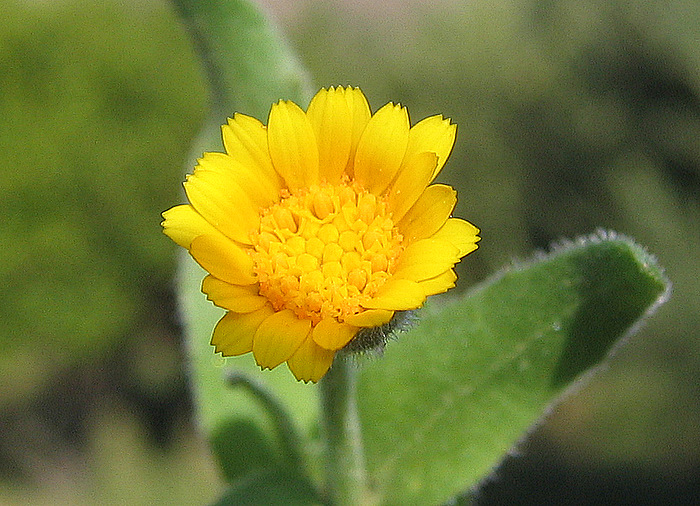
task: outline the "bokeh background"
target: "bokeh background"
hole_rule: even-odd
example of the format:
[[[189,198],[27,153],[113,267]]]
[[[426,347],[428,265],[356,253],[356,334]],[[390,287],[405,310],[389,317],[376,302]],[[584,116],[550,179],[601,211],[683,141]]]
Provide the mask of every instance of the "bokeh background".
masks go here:
[[[391,100],[408,105],[413,121],[442,112],[460,125],[455,150],[440,178],[459,189],[457,213],[483,228],[481,248],[460,267],[460,290],[467,289],[515,259],[526,258],[554,241],[607,228],[632,236],[657,256],[674,284],[673,296],[591,384],[558,407],[484,489],[483,504],[558,503],[692,502],[699,490],[700,432],[700,4],[694,0],[505,0],[493,2],[445,0],[261,1],[319,85],[360,85],[374,109]],[[0,504],[206,504],[218,496],[224,486],[193,421],[173,288],[178,251],[160,232],[160,212],[183,200],[180,183],[192,160],[188,145],[206,117],[208,88],[186,32],[172,5],[164,0],[0,0],[0,253]]]

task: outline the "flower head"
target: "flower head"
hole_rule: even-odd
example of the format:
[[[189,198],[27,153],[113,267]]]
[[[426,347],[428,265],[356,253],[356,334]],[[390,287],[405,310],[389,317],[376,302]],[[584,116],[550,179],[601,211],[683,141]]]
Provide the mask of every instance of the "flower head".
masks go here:
[[[176,206],[163,213],[165,234],[188,251],[208,273],[201,287],[213,303],[228,311],[215,327],[212,339],[215,350],[228,357],[252,352],[261,368],[273,368],[286,361],[297,380],[316,381],[329,369],[336,352],[350,343],[360,330],[386,325],[398,311],[420,308],[427,297],[453,288],[456,277],[453,268],[460,258],[477,248],[478,229],[466,221],[450,217],[456,202],[456,192],[448,185],[430,184],[441,170],[453,147],[457,127],[441,116],[431,116],[411,127],[406,109],[390,102],[372,115],[364,95],[358,88],[331,88],[317,92],[306,112],[290,101],[280,101],[272,106],[267,127],[252,117],[237,114],[222,127],[225,153],[205,153],[184,184],[190,204]]]

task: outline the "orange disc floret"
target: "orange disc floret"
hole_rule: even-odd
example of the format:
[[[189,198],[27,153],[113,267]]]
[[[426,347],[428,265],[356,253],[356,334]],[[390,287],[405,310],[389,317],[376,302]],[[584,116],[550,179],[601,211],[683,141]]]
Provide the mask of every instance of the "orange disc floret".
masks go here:
[[[363,303],[369,302],[379,289],[391,276],[395,264],[402,251],[402,237],[387,210],[387,198],[381,199],[345,179],[339,185],[324,183],[308,188],[282,192],[280,201],[261,212],[260,230],[251,234],[253,247],[250,251],[260,286],[259,293],[267,298],[275,310],[289,309],[299,318],[311,319],[313,326],[323,319],[332,318],[341,323],[348,317],[363,312]]]

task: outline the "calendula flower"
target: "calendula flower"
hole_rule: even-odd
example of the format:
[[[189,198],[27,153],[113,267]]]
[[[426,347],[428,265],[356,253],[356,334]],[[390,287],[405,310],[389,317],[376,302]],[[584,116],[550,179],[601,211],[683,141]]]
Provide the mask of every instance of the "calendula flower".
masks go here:
[[[253,117],[237,114],[222,127],[225,153],[205,153],[184,185],[190,203],[163,212],[164,233],[187,250],[208,273],[201,287],[213,303],[228,311],[214,329],[212,340],[215,351],[229,357],[252,352],[259,366],[271,369],[286,361],[297,380],[318,381],[330,367],[337,351],[347,346],[361,330],[386,325],[397,312],[419,308],[429,296],[452,289],[456,278],[453,268],[460,258],[477,248],[478,229],[466,221],[450,217],[456,202],[456,192],[448,185],[432,184],[452,150],[457,127],[441,116],[431,116],[411,127],[406,108],[389,103],[372,115],[365,97],[358,88],[332,88],[319,90],[305,112],[293,102],[280,101],[271,107],[267,127]]]

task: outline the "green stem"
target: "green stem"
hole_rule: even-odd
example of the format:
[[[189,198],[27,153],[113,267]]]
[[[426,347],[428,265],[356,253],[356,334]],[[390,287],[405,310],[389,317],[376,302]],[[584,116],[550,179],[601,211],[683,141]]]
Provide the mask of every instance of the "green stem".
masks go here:
[[[322,420],[326,443],[326,495],[333,506],[351,506],[366,505],[370,503],[368,491],[360,424],[356,400],[356,370],[354,364],[345,357],[337,356],[331,369],[319,383],[321,396]]]

